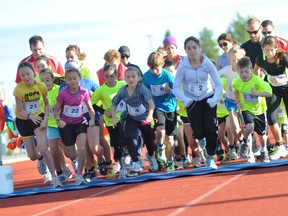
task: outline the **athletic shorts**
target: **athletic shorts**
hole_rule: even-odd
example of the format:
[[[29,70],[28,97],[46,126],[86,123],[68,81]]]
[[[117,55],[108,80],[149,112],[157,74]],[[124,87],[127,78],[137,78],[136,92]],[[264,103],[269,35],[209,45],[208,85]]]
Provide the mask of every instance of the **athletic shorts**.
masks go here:
[[[227,115],[223,117],[219,117],[217,118],[218,120],[218,125],[222,124],[220,123],[226,122],[226,118],[229,116]]]
[[[224,103],[226,108],[229,112],[237,111],[238,109],[236,101],[228,98],[227,97],[224,99]]]
[[[63,128],[58,128],[62,141],[63,142],[65,146],[73,146],[76,142],[77,136],[81,133],[86,133],[87,131],[87,124],[80,122],[82,123],[72,124],[65,124],[67,125]]]
[[[249,111],[242,111],[244,121],[245,125],[250,124],[248,123],[253,123],[254,125],[254,131],[258,134],[262,136],[267,134],[267,121],[266,116],[265,114],[255,115],[253,114]]]
[[[47,130],[47,139],[56,139],[60,138],[60,134],[58,128],[52,127],[48,127]]]
[[[32,120],[28,119],[22,120],[24,119],[16,118],[16,125],[19,132],[22,137],[25,138],[34,136],[34,130],[41,126],[41,123],[39,123],[35,124]],[[45,114],[43,113],[39,114],[39,115],[42,119],[43,120]]]
[[[156,124],[155,123],[155,128],[157,128],[159,126],[163,126],[165,127],[166,135],[170,136],[175,134],[175,130],[177,122],[177,114],[175,110],[175,112],[167,113],[164,112],[160,110],[156,109],[154,112],[153,117],[157,119],[158,120]]]

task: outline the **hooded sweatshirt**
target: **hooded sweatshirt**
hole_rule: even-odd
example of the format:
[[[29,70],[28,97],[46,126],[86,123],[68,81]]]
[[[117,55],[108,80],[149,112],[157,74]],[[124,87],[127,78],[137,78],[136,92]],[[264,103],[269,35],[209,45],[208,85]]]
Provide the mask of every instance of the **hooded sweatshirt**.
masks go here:
[[[173,88],[173,91],[179,101],[183,103],[186,108],[190,100],[196,101],[200,101],[204,99],[209,97],[214,94],[214,95],[211,99],[215,104],[221,97],[223,87],[216,68],[210,59],[206,55],[202,54],[201,55],[203,58],[202,62],[199,68],[196,69],[192,67],[187,56],[183,57],[180,61],[177,71]],[[180,88],[182,84],[182,89]]]

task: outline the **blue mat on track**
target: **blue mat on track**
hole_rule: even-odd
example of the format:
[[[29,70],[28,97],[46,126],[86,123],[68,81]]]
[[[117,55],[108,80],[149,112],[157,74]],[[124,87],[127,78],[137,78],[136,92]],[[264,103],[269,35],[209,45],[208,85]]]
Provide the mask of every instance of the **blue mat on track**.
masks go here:
[[[180,177],[187,176],[194,176],[205,175],[215,173],[231,172],[235,171],[251,169],[262,168],[266,168],[280,166],[288,165],[288,159],[283,159],[281,160],[271,161],[270,163],[256,162],[258,163],[251,164],[244,162],[239,162],[226,165],[222,166],[218,166],[218,170],[210,170],[204,166],[200,168],[196,168],[184,170],[178,170],[173,172],[167,173],[145,173],[140,175],[140,176],[123,179],[108,180],[106,179],[98,179],[85,185],[77,186],[73,183],[67,184],[60,188],[53,188],[50,186],[39,188],[30,188],[19,190],[14,191],[14,193],[6,194],[0,194],[0,199],[21,196],[25,196],[37,194],[52,193],[70,190],[79,190],[87,188],[96,187],[100,187],[111,186],[121,184],[136,183],[154,180],[163,180]]]

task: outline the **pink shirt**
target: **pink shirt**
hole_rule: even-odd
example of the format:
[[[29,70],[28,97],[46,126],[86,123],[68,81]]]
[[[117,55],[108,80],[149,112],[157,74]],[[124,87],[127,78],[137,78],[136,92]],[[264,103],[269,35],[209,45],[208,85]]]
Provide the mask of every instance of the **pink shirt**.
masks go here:
[[[59,92],[59,94],[57,100],[57,102],[61,104],[61,109],[60,118],[68,124],[74,124],[81,123],[84,119],[83,113],[82,110],[82,105],[87,101],[89,101],[90,97],[88,91],[80,86],[79,89],[77,93],[73,94],[69,92],[68,87],[63,89]]]

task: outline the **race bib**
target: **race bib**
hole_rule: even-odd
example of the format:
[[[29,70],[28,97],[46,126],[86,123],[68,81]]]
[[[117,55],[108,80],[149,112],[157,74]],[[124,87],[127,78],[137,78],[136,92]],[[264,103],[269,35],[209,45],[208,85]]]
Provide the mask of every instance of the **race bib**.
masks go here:
[[[116,114],[118,112],[122,112],[126,111],[126,105],[125,101],[121,100],[117,106],[116,107]]]
[[[24,102],[24,109],[27,114],[30,113],[34,113],[40,110],[40,106],[39,101],[33,101],[31,102]]]
[[[55,108],[56,105],[53,105],[55,106],[50,107],[49,116],[54,116],[54,112]]]
[[[82,110],[82,112],[83,114],[88,113],[88,109],[86,103],[83,103]]]
[[[255,96],[252,94],[246,93],[242,93],[242,95],[244,99],[245,102],[253,102],[258,103],[259,101],[259,97]]]
[[[285,117],[285,106],[281,106],[280,104],[278,111],[278,117],[280,118]]]
[[[151,89],[152,95],[156,96],[160,96],[165,94],[164,90],[167,85],[168,87],[168,83],[163,83],[165,84],[157,85],[151,85]]]
[[[282,74],[280,75],[275,76],[269,75],[268,77],[269,83],[273,86],[275,87],[287,85],[287,82],[283,82],[278,84],[272,83],[271,79],[274,78],[279,78],[280,79],[288,77],[285,75],[287,74]]]
[[[65,105],[63,110],[63,114],[68,117],[75,118],[81,117],[82,112],[81,111],[82,107],[80,106],[73,106]]]
[[[131,116],[135,116],[142,115],[144,112],[145,114],[146,109],[142,103],[140,106],[136,107],[132,107],[127,104],[127,108],[128,112]]]
[[[189,92],[195,96],[199,97],[200,96],[206,94],[208,89],[207,86],[207,84],[205,83],[192,83],[194,84],[189,84]]]

